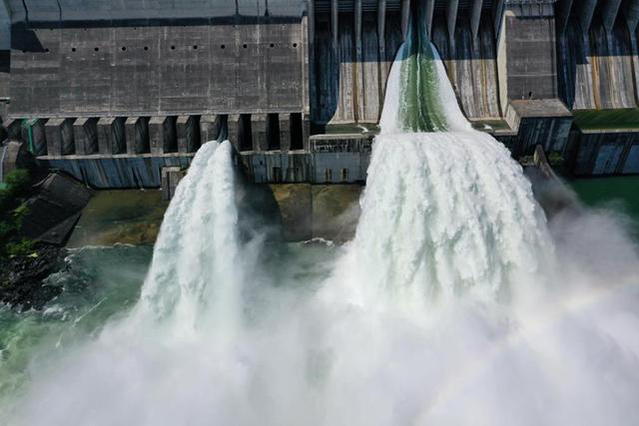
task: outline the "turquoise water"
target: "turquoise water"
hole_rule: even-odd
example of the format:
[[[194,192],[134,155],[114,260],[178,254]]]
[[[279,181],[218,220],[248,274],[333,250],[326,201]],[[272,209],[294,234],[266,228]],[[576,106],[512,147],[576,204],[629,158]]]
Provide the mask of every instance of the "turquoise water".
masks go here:
[[[35,363],[43,362],[65,352],[71,347],[95,335],[110,318],[124,313],[137,301],[142,283],[152,255],[152,247],[144,246],[137,247],[121,245],[107,248],[87,248],[72,250],[66,260],[67,269],[48,277],[50,281],[64,284],[65,291],[58,299],[50,303],[44,311],[20,313],[4,307],[0,307],[0,423],[11,402],[19,397],[29,380],[29,372]]]
[[[572,187],[586,205],[593,207],[601,207],[612,206],[636,218],[639,218],[639,176],[633,176],[631,177],[614,177],[583,179],[574,180],[570,182]]]
[[[11,411],[13,405],[27,390],[34,369],[40,371],[77,345],[97,337],[105,325],[125,315],[137,302],[152,256],[153,246],[116,245],[111,247],[88,247],[71,250],[66,260],[66,268],[50,277],[51,282],[64,284],[65,291],[59,298],[50,303],[44,311],[22,313],[0,306],[0,424],[7,424],[3,420]],[[281,244],[275,243],[267,246],[263,261],[281,286],[302,285],[306,282],[314,282],[330,273],[330,261],[339,249],[329,244],[315,243]]]
[[[612,211],[626,216],[630,221],[630,226],[634,231],[635,235],[639,236],[639,176],[633,176],[631,177],[608,177],[602,178],[580,179],[569,182],[571,187],[577,194],[580,199],[586,206],[598,209],[602,209]]]

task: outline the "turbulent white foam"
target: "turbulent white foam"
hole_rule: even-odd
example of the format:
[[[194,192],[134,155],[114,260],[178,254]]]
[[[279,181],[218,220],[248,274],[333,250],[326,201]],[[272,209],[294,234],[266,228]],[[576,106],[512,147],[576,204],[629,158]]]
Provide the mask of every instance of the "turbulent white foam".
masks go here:
[[[362,306],[393,307],[423,315],[432,303],[440,298],[450,299],[468,293],[486,300],[509,298],[524,286],[541,285],[543,264],[552,255],[553,247],[547,231],[545,217],[533,197],[531,185],[506,148],[489,135],[473,130],[461,112],[441,60],[435,60],[437,76],[436,83],[449,132],[407,133],[402,131],[397,114],[403,100],[401,95],[400,62],[393,66],[387,87],[381,133],[375,140],[365,193],[362,202],[362,214],[355,239],[337,274],[338,280],[350,283],[352,301]]]
[[[376,307],[389,306],[423,315],[428,312],[428,305],[441,298],[449,299],[470,292],[483,299],[494,300],[511,296],[511,292],[524,285],[540,285],[544,259],[553,253],[544,218],[533,197],[530,184],[523,175],[520,166],[510,159],[508,151],[488,135],[472,131],[464,132],[422,134],[384,134],[376,139],[366,190],[362,203],[362,215],[355,240],[338,273],[340,280],[350,283],[354,299],[362,306]]]
[[[232,147],[228,141],[220,144],[211,141],[202,147],[194,159],[187,175],[177,188],[175,196],[165,216],[155,249],[152,264],[141,295],[141,302],[136,313],[137,319],[159,319],[173,326],[176,332],[185,333],[199,327],[220,327],[226,329],[235,327],[239,319],[237,310],[240,305],[239,297],[244,270],[237,267],[240,254],[237,225],[238,213],[235,201],[235,181],[231,155]]]

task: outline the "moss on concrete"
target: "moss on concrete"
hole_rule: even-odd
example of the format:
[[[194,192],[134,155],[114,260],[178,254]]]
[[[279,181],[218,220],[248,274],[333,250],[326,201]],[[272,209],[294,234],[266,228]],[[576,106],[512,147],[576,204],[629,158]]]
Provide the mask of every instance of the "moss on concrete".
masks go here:
[[[310,184],[269,184],[279,208],[279,212],[282,220],[283,238],[288,241],[302,241],[312,239],[312,193]]]
[[[155,243],[168,203],[162,200],[162,193],[158,190],[141,191],[137,190],[119,190],[115,191],[98,191],[84,210],[81,218],[69,242],[70,247],[110,245],[120,243],[142,245]]]
[[[313,223],[313,237],[319,238],[323,238],[340,242],[348,241],[354,237],[355,231],[360,213],[359,199],[363,189],[361,185],[318,185],[312,187],[313,203],[312,217]]]
[[[359,200],[363,187],[359,185],[317,185],[313,186],[308,184],[275,184],[270,186],[279,208],[279,213],[282,220],[284,239],[288,241],[302,241],[314,238],[322,238],[342,242],[347,241],[353,238],[360,212],[359,205]]]
[[[275,223],[281,224],[282,238],[287,241],[305,241],[314,238],[323,238],[343,242],[353,238],[359,216],[359,200],[363,187],[359,185],[323,185],[313,186],[309,184],[273,184],[257,186],[244,194],[247,199],[239,204],[251,204],[256,211],[248,211],[245,206],[241,211],[250,215],[247,225],[261,228],[273,228]],[[164,214],[169,203],[163,201],[161,191],[118,190],[118,191],[98,191],[85,209],[76,229],[69,242],[70,247],[111,245],[118,244],[151,245],[156,241]],[[267,217],[259,217],[258,213]]]
[[[639,109],[635,108],[633,109],[597,110],[574,110],[573,112],[575,125],[582,130],[635,130],[639,129]]]

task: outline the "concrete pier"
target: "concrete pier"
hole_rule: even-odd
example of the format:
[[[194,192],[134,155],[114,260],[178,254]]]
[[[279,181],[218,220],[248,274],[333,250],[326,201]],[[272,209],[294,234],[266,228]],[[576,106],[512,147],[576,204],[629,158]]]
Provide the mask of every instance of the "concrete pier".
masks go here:
[[[236,150],[240,151],[239,137],[240,119],[240,114],[228,114],[226,117],[226,130],[227,138],[235,148]]]
[[[117,145],[115,138],[115,134],[113,130],[113,123],[115,122],[115,118],[111,117],[103,117],[98,120],[97,124],[98,138],[99,154],[104,155],[111,155],[115,153],[115,148]]]
[[[623,0],[609,0],[604,3],[602,11],[602,18],[604,27],[609,34],[613,31],[614,25],[618,15],[622,1]]]
[[[39,119],[33,119],[31,120],[27,120],[21,124],[21,128],[22,140],[27,142],[30,152],[37,156],[47,155],[47,146],[45,124],[47,120]]]
[[[149,146],[151,154],[161,154],[165,152],[164,133],[164,121],[167,119],[164,117],[151,117],[148,123],[149,135]]]
[[[291,122],[289,114],[278,114],[279,128],[279,137],[280,151],[287,152],[291,150]]]
[[[75,154],[75,149],[74,130],[73,126],[75,119],[66,118],[62,123],[61,127],[62,149],[62,155],[71,155]]]
[[[137,136],[136,125],[139,120],[139,117],[127,117],[125,121],[125,130],[126,154],[135,154],[140,153],[137,149],[136,138]]]
[[[161,173],[161,178],[162,196],[165,201],[171,200],[181,179],[186,175],[186,171],[183,168],[175,166],[171,166],[167,167],[163,167]]]
[[[424,9],[424,20],[425,20],[424,24],[426,27],[427,34],[432,38],[432,34],[433,20],[434,12],[435,0],[423,0],[422,6]],[[381,31],[380,34],[384,34]]]
[[[73,128],[75,147],[75,153],[78,155],[86,155],[97,154],[99,151],[97,128],[97,119],[93,118],[77,118],[73,124]]]
[[[201,142],[203,143],[217,140],[220,135],[222,124],[222,120],[220,115],[205,115],[200,118],[200,132]]]
[[[481,18],[483,6],[483,0],[472,0],[472,7],[470,15],[470,19],[471,31],[473,43],[476,43],[478,38],[479,33],[479,29]]]
[[[599,0],[582,0],[579,10],[579,21],[583,34],[587,34],[590,28],[598,1]],[[607,0],[610,1],[617,1],[615,0]]]
[[[250,116],[251,130],[252,150],[257,151],[269,151],[269,145],[267,129],[267,114],[253,114]]]
[[[3,125],[7,131],[7,136],[10,140],[19,141],[23,140],[22,135],[22,121],[24,120],[18,119],[10,119],[4,121]]]
[[[449,42],[450,49],[453,51],[455,50],[455,31],[456,27],[458,10],[459,0],[449,0],[446,13],[447,17],[447,22]]]
[[[556,12],[557,28],[560,33],[564,33],[568,24],[571,14],[574,0],[558,0],[556,6]]]
[[[54,156],[71,155],[75,154],[75,144],[73,126],[73,119],[56,118],[48,119],[44,126],[47,143],[47,155]]]
[[[187,141],[188,133],[187,128],[187,124],[189,120],[189,116],[178,116],[176,120],[177,142],[178,153],[185,153],[189,152],[189,149]]]
[[[45,129],[47,148],[47,155],[52,156],[62,156],[63,149],[62,148],[62,125],[65,119],[49,119],[45,125]]]

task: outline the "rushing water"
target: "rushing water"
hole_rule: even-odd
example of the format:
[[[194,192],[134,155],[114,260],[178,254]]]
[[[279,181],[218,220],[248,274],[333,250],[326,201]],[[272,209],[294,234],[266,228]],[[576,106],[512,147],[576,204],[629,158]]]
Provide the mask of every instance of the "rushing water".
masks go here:
[[[442,65],[421,33],[411,32],[390,75],[380,136],[376,139],[356,239],[344,246],[266,244],[260,229],[241,233],[237,202],[242,190],[234,176],[229,142],[204,144],[168,208],[138,302],[127,308],[137,287],[123,288],[132,277],[113,281],[107,294],[99,296],[99,288],[72,321],[23,318],[27,335],[45,327],[38,345],[14,344],[14,348],[32,348],[23,356],[8,346],[2,354],[18,366],[3,365],[3,403],[4,423],[34,425],[135,425],[212,424],[228,425],[563,424],[634,424],[639,413],[639,292],[637,288],[639,261],[635,246],[614,217],[592,212],[564,212],[548,224],[521,169],[494,138],[472,130],[460,112]],[[51,344],[50,336],[62,335],[100,311],[75,337]],[[124,259],[111,261],[114,272],[129,263]],[[20,319],[12,318],[10,327],[23,327]],[[106,259],[94,259],[86,265],[103,265]],[[91,284],[104,282],[89,273]]]

